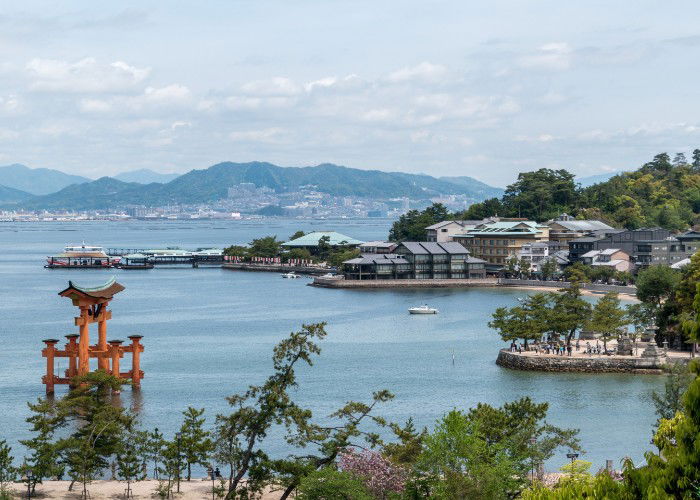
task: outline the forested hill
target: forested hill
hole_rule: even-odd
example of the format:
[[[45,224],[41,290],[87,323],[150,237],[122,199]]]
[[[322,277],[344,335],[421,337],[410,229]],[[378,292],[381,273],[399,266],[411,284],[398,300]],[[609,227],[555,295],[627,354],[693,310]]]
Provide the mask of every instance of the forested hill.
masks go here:
[[[351,196],[381,199],[407,196],[412,199],[427,199],[440,195],[465,195],[470,201],[479,201],[502,194],[502,189],[493,188],[473,179],[471,184],[464,177],[457,183],[425,175],[355,169],[331,164],[326,164],[310,167],[282,167],[262,162],[240,163],[223,162],[204,169],[191,171],[165,184],[153,183],[145,185],[121,181],[106,177],[84,184],[70,186],[52,194],[35,197],[21,204],[26,209],[69,209],[82,210],[111,208],[134,204],[153,206],[160,206],[172,203],[183,204],[192,204],[212,202],[227,197],[227,188],[240,183],[252,183],[259,187],[268,187],[278,192],[295,191],[302,186],[314,186],[315,190],[337,196]]]
[[[574,175],[565,170],[542,169],[519,174],[517,181],[507,187],[502,198],[492,198],[473,205],[457,218],[478,219],[488,216],[523,217],[540,221],[548,220],[564,212],[582,218],[603,220],[617,226],[631,229],[648,226],[659,226],[672,230],[681,230],[700,223],[700,149],[695,149],[692,154],[692,158],[689,162],[683,153],[676,154],[672,161],[667,153],[661,153],[635,171],[622,173],[604,182],[581,189],[575,182]]]

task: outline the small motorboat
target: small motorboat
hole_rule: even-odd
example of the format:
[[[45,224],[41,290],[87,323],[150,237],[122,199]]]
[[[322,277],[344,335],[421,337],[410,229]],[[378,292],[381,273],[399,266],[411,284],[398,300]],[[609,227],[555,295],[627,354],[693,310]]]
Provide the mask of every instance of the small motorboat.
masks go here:
[[[288,273],[281,274],[282,278],[292,279],[296,278],[300,278],[301,276],[296,274],[293,272],[288,272]]]
[[[413,307],[408,309],[409,313],[412,314],[437,314],[438,310],[435,308],[430,307],[427,305],[421,305],[423,306]]]

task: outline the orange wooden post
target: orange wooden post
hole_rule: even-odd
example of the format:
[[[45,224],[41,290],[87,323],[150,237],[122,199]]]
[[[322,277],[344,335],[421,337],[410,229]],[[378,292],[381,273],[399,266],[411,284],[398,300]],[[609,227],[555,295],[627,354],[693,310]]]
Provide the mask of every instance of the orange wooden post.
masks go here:
[[[119,379],[120,376],[120,367],[121,345],[124,342],[121,340],[110,340],[109,343],[109,351],[111,359],[111,374]],[[120,392],[119,390],[114,392]]]
[[[80,332],[78,356],[78,375],[82,376],[87,374],[90,370],[89,369],[89,307],[84,305],[80,305],[80,317],[76,318],[76,322],[80,328]]]
[[[44,382],[46,386],[46,394],[49,395],[54,393],[54,358],[56,350],[54,346],[58,343],[58,339],[46,339],[42,341],[46,344],[46,347],[41,354],[46,357],[47,361],[46,368],[46,374],[44,378]]]
[[[98,340],[97,349],[104,352],[98,357],[98,368],[107,372],[109,371],[109,362],[107,350],[108,349],[107,342],[107,325],[106,321],[107,317],[107,311],[105,310],[99,315],[98,328]]]
[[[65,373],[66,377],[71,378],[77,375],[77,367],[78,345],[76,340],[80,336],[77,334],[70,334],[66,336],[68,342],[65,349],[68,354],[69,352],[69,364],[68,368]]]
[[[140,368],[140,352],[144,349],[140,344],[141,335],[133,335],[128,337],[132,342],[132,368],[131,373],[132,387],[136,388],[140,388],[141,371]]]

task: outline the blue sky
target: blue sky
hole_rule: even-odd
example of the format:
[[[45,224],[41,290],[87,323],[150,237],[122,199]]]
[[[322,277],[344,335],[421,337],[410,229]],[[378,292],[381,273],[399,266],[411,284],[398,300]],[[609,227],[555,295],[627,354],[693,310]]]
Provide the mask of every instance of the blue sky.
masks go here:
[[[196,2],[4,2],[0,11],[0,164],[16,162],[96,177],[139,168],[178,173],[224,161],[266,160],[288,167],[331,162],[353,167],[447,175],[469,175],[503,187],[521,172],[542,167],[566,168],[582,176],[636,167],[658,152],[687,152],[700,146],[700,1],[599,1],[577,2],[533,1],[230,1]]]

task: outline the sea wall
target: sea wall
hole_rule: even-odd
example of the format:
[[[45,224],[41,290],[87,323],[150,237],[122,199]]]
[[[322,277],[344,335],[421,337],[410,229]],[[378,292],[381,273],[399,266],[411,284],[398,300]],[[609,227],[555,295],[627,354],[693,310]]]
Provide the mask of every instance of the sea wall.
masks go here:
[[[285,273],[292,272],[302,274],[321,275],[329,272],[328,268],[312,266],[297,266],[281,265],[261,264],[239,263],[227,263],[221,266],[223,269],[248,271],[269,272],[278,272]]]
[[[541,287],[553,288],[557,289],[562,288],[568,288],[571,284],[570,282],[556,281],[524,280],[516,279],[498,278],[498,284],[502,286]],[[636,295],[636,286],[625,286],[601,284],[583,283],[580,288],[587,290],[601,292],[610,292],[610,291],[632,295]]]
[[[342,278],[332,278],[316,277],[310,285],[329,288],[359,289],[382,288],[430,288],[479,287],[492,287],[497,285],[497,279],[407,279],[375,280],[346,280]]]
[[[496,360],[497,365],[511,369],[529,371],[556,372],[610,373],[661,374],[667,358],[613,357],[604,356],[596,357],[576,357],[541,355],[528,355],[511,352],[507,349],[501,349]]]

